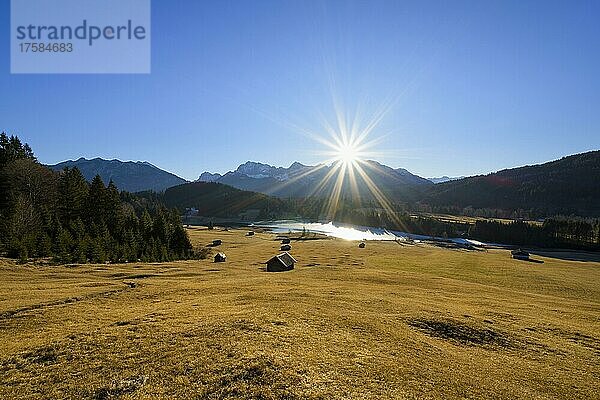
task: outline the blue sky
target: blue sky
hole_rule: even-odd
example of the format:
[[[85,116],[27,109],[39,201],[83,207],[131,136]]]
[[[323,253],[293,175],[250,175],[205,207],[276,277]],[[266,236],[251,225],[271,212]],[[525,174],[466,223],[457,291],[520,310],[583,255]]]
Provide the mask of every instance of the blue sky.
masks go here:
[[[10,16],[8,0],[0,5],[0,90],[0,129],[18,135],[31,144],[41,162],[52,163],[84,156],[148,161],[191,180],[205,170],[224,172],[247,160],[287,166],[296,160],[309,165],[321,161],[323,145],[301,132],[308,130],[326,137],[322,121],[335,119],[333,98],[349,120],[360,110],[363,121],[386,105],[388,111],[369,137],[379,141],[373,149],[378,160],[393,167],[403,167],[422,176],[468,175],[551,160],[570,154],[600,148],[600,1],[487,2],[321,1],[152,1],[152,73],[148,75],[11,75],[9,53]]]

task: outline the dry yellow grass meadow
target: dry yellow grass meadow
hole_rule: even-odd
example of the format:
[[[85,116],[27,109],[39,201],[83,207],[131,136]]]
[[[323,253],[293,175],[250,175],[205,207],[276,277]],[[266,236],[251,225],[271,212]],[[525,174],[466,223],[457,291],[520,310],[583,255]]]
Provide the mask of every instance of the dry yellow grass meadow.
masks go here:
[[[330,240],[292,242],[292,254],[299,260],[294,272],[266,273],[262,262],[278,253],[279,243],[267,232],[246,238],[244,230],[220,231],[193,229],[189,232],[195,244],[205,244],[218,237],[224,241],[218,250],[227,253],[228,262],[216,264],[211,259],[160,264],[96,265],[68,266],[19,265],[0,259],[0,399],[35,398],[328,399],[448,399],[459,398],[556,399],[591,399],[600,397],[600,264],[543,258],[544,264],[512,260],[507,251],[472,252],[443,249],[425,245],[404,246],[394,243],[369,243],[361,250],[354,241]]]

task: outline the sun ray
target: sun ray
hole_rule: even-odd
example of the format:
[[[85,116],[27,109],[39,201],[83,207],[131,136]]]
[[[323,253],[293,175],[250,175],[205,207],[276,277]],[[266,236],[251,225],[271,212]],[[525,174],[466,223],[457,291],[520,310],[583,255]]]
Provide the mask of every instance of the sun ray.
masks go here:
[[[327,219],[333,220],[335,217],[338,210],[338,206],[347,167],[347,163],[339,163],[340,167],[341,166],[332,192],[329,197],[327,207]]]
[[[309,129],[293,122],[291,118],[278,119],[261,111],[263,116],[285,127],[311,139],[323,146],[321,150],[315,151],[314,154],[323,156],[325,161],[315,167],[291,176],[285,181],[279,183],[271,190],[276,193],[312,175],[319,175],[309,192],[304,198],[304,202],[312,198],[324,199],[322,214],[331,220],[335,219],[340,208],[341,201],[349,194],[348,198],[352,200],[353,204],[361,207],[367,197],[375,200],[395,226],[402,226],[391,202],[373,180],[369,174],[391,174],[388,170],[381,168],[377,164],[366,161],[385,157],[385,152],[373,150],[384,141],[384,138],[397,130],[389,130],[384,136],[380,130],[377,137],[373,138],[373,133],[380,128],[382,122],[402,96],[390,96],[368,113],[358,102],[353,113],[348,113],[347,105],[335,93],[336,82],[333,75],[330,75],[330,82],[332,114],[327,116],[318,110],[317,115],[321,130]],[[319,173],[325,168],[329,169],[322,177]]]
[[[357,162],[356,169],[358,173],[364,181],[368,188],[376,199],[392,220],[397,226],[404,230],[405,228],[390,203],[390,202],[383,193],[374,183],[372,180],[360,165]]]
[[[361,207],[362,205],[362,201],[359,190],[355,172],[355,165],[356,161],[353,161],[351,166],[348,170],[348,179],[350,184],[351,190],[352,199]]]
[[[334,164],[330,170],[325,176],[308,195],[309,198],[316,195],[320,193],[321,190],[325,188],[325,187],[329,181],[338,171],[340,167],[340,166],[339,162],[338,164]]]
[[[282,190],[291,185],[296,183],[301,180],[320,171],[324,168],[327,167],[327,163],[322,163],[313,167],[290,178],[275,185],[272,190],[273,193],[276,193]]]

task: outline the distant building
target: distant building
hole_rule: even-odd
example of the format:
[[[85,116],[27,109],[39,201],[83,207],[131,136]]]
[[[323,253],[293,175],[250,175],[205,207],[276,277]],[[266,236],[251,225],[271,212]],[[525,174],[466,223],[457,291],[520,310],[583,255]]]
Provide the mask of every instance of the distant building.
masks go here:
[[[529,260],[530,254],[527,252],[521,249],[518,249],[511,251],[512,258],[522,260]]]
[[[290,251],[291,249],[291,245],[287,244],[283,245],[280,248],[281,251]]]
[[[272,272],[279,272],[288,271],[294,269],[294,265],[296,261],[289,253],[285,252],[270,259],[267,263],[267,271]]]
[[[360,244],[359,242],[359,248],[365,248],[366,245],[365,242],[361,242]]]
[[[219,262],[225,262],[226,260],[226,255],[223,253],[217,253],[214,258],[214,262],[216,263]]]
[[[255,232],[253,231],[248,231],[246,234],[246,236],[254,236]]]
[[[212,246],[220,246],[222,244],[222,240],[218,239],[214,240],[213,239]]]
[[[284,244],[290,244],[291,242],[289,238],[285,238],[283,239],[282,239],[281,243]]]

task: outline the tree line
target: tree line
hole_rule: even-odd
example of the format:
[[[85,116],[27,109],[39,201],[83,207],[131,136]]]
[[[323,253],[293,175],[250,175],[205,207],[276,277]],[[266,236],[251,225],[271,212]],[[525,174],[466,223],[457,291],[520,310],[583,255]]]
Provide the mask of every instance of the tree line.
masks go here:
[[[349,197],[342,196],[333,206],[327,198],[289,199],[275,199],[265,195],[242,191],[220,184],[190,184],[174,187],[161,194],[153,193],[133,194],[119,191],[111,181],[106,185],[98,175],[89,184],[77,168],[55,172],[37,162],[32,149],[17,137],[1,133],[0,138],[0,253],[23,260],[34,257],[50,257],[57,262],[86,262],[163,261],[199,257],[199,253],[194,252],[181,222],[181,212],[187,207],[196,207],[203,216],[235,216],[253,210],[258,212],[248,218],[269,219],[297,217],[314,221],[327,220],[358,225],[380,227],[428,236],[471,238],[488,242],[545,247],[559,247],[579,249],[600,249],[600,219],[572,217],[549,217],[542,223],[516,221],[509,223],[482,219],[473,224],[465,222],[441,220],[435,217],[414,215],[414,205],[399,202],[391,203],[384,208],[374,200],[358,202]],[[458,214],[453,210],[447,209],[448,214]]]
[[[313,221],[326,220],[356,225],[378,227],[426,236],[451,237],[464,236],[469,230],[470,224],[466,223],[442,221],[438,219],[425,216],[413,216],[402,203],[390,203],[388,208],[384,208],[375,200],[358,202],[348,197],[342,197],[336,202],[335,207],[330,207],[329,200],[324,198],[302,199],[288,199],[289,208],[295,210],[301,218],[305,218]]]
[[[490,220],[478,220],[470,231],[469,236],[479,240],[504,244],[525,245],[552,248],[565,248],[591,250],[600,250],[600,219],[569,217],[555,217],[546,220],[541,224],[536,224],[520,221],[515,221],[508,223]]]
[[[390,204],[390,209],[385,209],[375,202],[363,202],[359,204],[348,198],[341,198],[332,212],[328,213],[328,199],[290,199],[289,201],[301,217],[316,221],[325,219],[337,222],[357,225],[379,227],[427,236],[446,237],[459,237],[475,239],[484,242],[553,248],[564,248],[590,250],[600,250],[600,219],[571,216],[556,216],[544,219],[543,222],[527,222],[514,215],[515,221],[503,222],[492,219],[479,219],[475,223],[456,221],[441,220],[435,216],[415,215],[403,204]],[[448,212],[448,214],[460,215],[462,214]]]
[[[137,261],[166,261],[191,258],[196,256],[186,232],[176,211],[167,209],[159,202],[151,198],[141,198],[126,192],[120,192],[111,181],[106,185],[98,175],[89,184],[77,168],[67,169],[57,173],[39,163],[29,145],[21,142],[19,138],[1,133],[0,138],[0,250],[10,257],[24,260],[34,257],[49,257],[58,262],[95,263]]]

